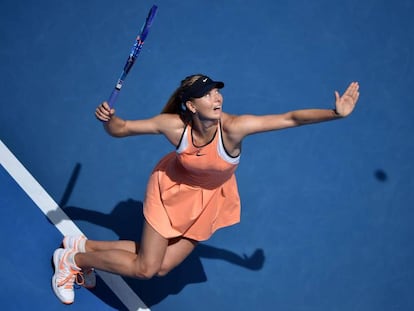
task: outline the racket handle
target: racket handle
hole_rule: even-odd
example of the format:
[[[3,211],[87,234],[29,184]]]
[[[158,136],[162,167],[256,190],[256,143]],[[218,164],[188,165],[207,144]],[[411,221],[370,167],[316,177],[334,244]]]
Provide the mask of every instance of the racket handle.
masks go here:
[[[119,94],[120,90],[119,90],[116,88],[115,87],[111,94],[108,100],[108,104],[110,108],[113,108],[115,102]]]

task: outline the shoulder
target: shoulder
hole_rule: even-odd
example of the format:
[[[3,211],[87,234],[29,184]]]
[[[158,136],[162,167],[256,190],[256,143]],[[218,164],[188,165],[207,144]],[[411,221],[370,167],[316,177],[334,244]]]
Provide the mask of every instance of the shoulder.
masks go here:
[[[163,113],[154,117],[156,121],[159,133],[163,134],[174,146],[178,146],[182,136],[184,130],[186,126],[186,124],[183,120],[178,114]]]
[[[234,153],[239,154],[240,150],[240,145],[242,140],[244,136],[240,130],[240,116],[226,113],[223,112],[220,120],[222,133],[223,133],[223,137],[227,150],[230,150],[231,155]],[[236,151],[232,152],[233,148]]]
[[[249,124],[256,120],[256,117],[252,115],[238,115],[223,113],[221,120],[223,132],[227,133],[230,137],[237,137],[238,140],[245,136],[249,134]]]
[[[234,136],[238,139],[242,139],[246,136],[253,134],[282,129],[295,126],[297,125],[292,118],[292,113],[285,113],[281,114],[255,115],[231,115],[223,114],[223,128],[233,136]]]
[[[229,131],[233,127],[235,122],[237,122],[237,120],[238,116],[236,115],[225,113],[223,111],[222,115],[221,120],[220,120],[223,131]]]
[[[153,121],[159,124],[166,124],[175,127],[184,127],[185,124],[183,120],[180,116],[180,115],[172,113],[162,113],[158,115],[157,115],[152,118]]]
[[[163,113],[153,117],[145,119],[131,120],[126,120],[126,126],[128,130],[131,134],[166,134],[172,131],[178,131],[184,128],[185,124],[178,114],[174,114]]]
[[[181,117],[177,114],[166,113],[162,113],[152,118],[152,120],[157,128],[158,132],[163,134],[165,135],[177,133],[181,135],[181,134],[184,129],[186,125],[186,124]]]

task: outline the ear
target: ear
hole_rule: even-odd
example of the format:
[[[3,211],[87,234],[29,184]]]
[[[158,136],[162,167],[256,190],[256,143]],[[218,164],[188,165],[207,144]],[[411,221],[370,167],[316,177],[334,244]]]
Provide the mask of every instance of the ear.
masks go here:
[[[194,114],[196,111],[196,109],[192,101],[188,100],[185,104],[188,110]]]

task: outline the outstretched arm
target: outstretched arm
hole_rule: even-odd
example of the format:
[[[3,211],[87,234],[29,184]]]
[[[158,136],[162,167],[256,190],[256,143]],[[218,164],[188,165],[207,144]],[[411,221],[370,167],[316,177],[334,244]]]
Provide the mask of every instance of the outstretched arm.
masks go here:
[[[150,134],[163,134],[175,147],[179,142],[184,126],[183,122],[177,114],[160,114],[148,119],[129,120],[125,120],[115,115],[115,110],[110,108],[106,101],[104,102],[96,108],[95,115],[97,119],[103,122],[104,129],[112,136],[117,137],[123,137],[135,135]]]
[[[287,127],[297,126],[333,120],[340,118],[346,117],[351,114],[354,109],[359,97],[359,84],[356,82],[352,82],[342,96],[335,90],[335,95],[336,101],[334,110],[330,109],[309,109],[294,111],[284,114],[285,119]]]
[[[352,82],[341,97],[338,92],[335,92],[336,101],[335,104],[335,109],[307,109],[291,111],[286,113],[280,114],[260,116],[247,115],[237,116],[230,116],[227,123],[228,127],[228,132],[234,141],[241,141],[242,138],[248,135],[262,132],[282,129],[292,127],[315,123],[333,120],[345,117],[351,114],[359,98],[359,86],[357,82]]]
[[[326,121],[334,120],[340,118],[346,117],[350,115],[354,109],[359,97],[359,86],[357,82],[352,82],[342,96],[335,90],[335,109],[308,109],[289,112],[284,115],[287,122],[287,127],[296,126],[321,122]]]
[[[282,114],[266,115],[262,116],[244,115],[239,116],[224,114],[222,119],[224,139],[227,151],[232,155],[237,155],[240,153],[242,140],[247,136],[252,134],[288,128],[293,127],[343,118],[351,114],[359,98],[359,86],[357,82],[352,82],[342,96],[335,92],[336,101],[335,104],[335,109],[306,109],[293,111]]]

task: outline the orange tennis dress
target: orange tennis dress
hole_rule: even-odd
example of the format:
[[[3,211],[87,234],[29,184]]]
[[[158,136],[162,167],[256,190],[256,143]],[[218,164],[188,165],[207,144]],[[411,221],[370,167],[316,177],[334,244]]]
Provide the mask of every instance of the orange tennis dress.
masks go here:
[[[217,229],[240,222],[240,201],[235,174],[234,173],[238,165],[240,156],[232,157],[226,151],[223,143],[220,122],[213,139],[207,145],[200,147],[194,146],[191,133],[192,129],[190,124],[186,126],[176,151],[169,153],[157,164],[150,177],[144,202],[144,215],[147,222],[159,233],[166,238],[172,238],[181,236],[200,241],[207,240]]]

